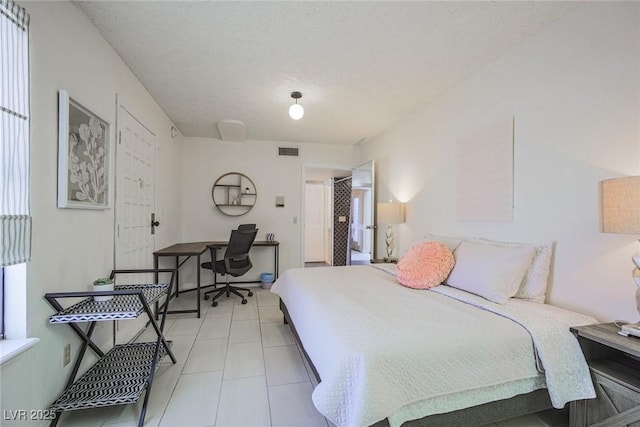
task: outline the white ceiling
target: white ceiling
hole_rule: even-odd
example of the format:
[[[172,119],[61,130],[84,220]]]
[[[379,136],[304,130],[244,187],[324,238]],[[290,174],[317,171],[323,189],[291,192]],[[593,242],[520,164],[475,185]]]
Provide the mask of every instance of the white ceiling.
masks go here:
[[[560,15],[579,3],[552,1],[498,1],[354,2],[148,1],[77,1],[77,5],[84,11],[185,136],[219,137],[217,122],[227,119],[245,122],[248,139],[300,142],[353,143],[377,135],[481,67],[491,62],[527,37],[541,30]],[[291,91],[302,91],[301,103],[305,108],[305,116],[299,121],[290,120],[287,113]]]

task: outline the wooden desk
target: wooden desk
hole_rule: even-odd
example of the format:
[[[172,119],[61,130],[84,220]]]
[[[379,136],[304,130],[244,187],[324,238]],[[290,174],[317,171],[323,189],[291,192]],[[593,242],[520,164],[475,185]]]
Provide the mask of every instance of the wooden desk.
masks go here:
[[[208,245],[212,245],[218,248],[226,247],[229,241],[207,241],[201,242],[178,243],[159,250],[154,252],[154,267],[158,269],[158,261],[160,257],[175,257],[176,281],[176,291],[172,296],[179,297],[180,293],[195,291],[197,292],[197,305],[195,309],[187,310],[179,310],[169,311],[168,314],[183,313],[197,313],[197,317],[200,318],[201,308],[201,278],[200,274],[201,256],[208,251]],[[192,257],[196,257],[196,288],[184,290],[180,291],[179,270],[182,265]],[[254,241],[253,247],[263,247],[265,246],[274,248],[274,266],[275,278],[278,278],[279,268],[279,241]],[[214,274],[214,282],[213,286],[217,284],[217,276]],[[241,282],[244,283],[259,283],[258,280],[253,282]],[[181,256],[185,259],[180,261]]]

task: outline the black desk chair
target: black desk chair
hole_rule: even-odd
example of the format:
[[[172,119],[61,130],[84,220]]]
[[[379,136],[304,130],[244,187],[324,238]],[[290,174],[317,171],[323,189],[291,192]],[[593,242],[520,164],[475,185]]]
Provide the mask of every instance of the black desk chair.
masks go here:
[[[254,294],[250,289],[231,286],[229,282],[229,276],[238,277],[243,275],[252,268],[252,264],[249,254],[250,249],[255,239],[258,230],[254,224],[244,224],[239,226],[237,230],[232,230],[229,242],[222,260],[215,260],[216,246],[212,245],[208,246],[211,254],[211,262],[206,262],[201,265],[204,268],[212,269],[214,274],[219,273],[226,277],[226,283],[224,288],[207,292],[203,295],[205,300],[209,299],[209,294],[217,292],[212,299],[212,306],[218,306],[217,299],[224,293],[228,298],[231,293],[242,297],[242,304],[246,304],[248,300],[238,291],[243,291],[248,292],[249,297]]]

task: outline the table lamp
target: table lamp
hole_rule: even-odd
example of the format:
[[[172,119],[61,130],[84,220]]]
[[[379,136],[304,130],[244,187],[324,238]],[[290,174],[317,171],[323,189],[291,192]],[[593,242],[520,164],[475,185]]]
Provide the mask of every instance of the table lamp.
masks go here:
[[[627,177],[605,180],[600,182],[602,231],[606,233],[640,234],[640,176]],[[636,290],[636,307],[640,314],[640,254],[636,254],[631,257],[635,265],[632,276],[638,288]],[[637,334],[630,330],[624,328],[620,331],[624,335],[631,333],[634,335],[640,335],[640,329]]]
[[[383,224],[387,224],[387,229],[385,233],[386,252],[387,256],[384,260],[391,260],[393,252],[395,248],[395,239],[393,231],[393,225],[403,223],[405,219],[404,210],[404,204],[397,202],[382,202],[377,204],[377,222]]]

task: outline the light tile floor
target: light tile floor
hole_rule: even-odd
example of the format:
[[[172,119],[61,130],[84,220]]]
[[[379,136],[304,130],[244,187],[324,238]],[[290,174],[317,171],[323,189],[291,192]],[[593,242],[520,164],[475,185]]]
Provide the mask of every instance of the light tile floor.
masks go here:
[[[173,365],[168,357],[163,360],[155,376],[144,425],[148,427],[208,427],[212,426],[263,427],[333,427],[314,407],[311,398],[315,380],[279,310],[277,296],[266,290],[256,288],[247,305],[241,305],[239,297],[221,298],[217,308],[203,300],[201,319],[197,319],[192,315],[170,315],[165,326],[166,336],[170,341],[178,363]],[[58,425],[66,427],[92,427],[96,426],[125,427],[136,426],[142,405],[141,401],[136,404],[64,413]],[[567,426],[566,415],[546,414],[522,417],[486,427],[506,427]],[[190,308],[195,307],[195,293],[187,293],[171,302],[171,309]],[[153,334],[148,330],[139,339],[143,341],[154,340]]]

